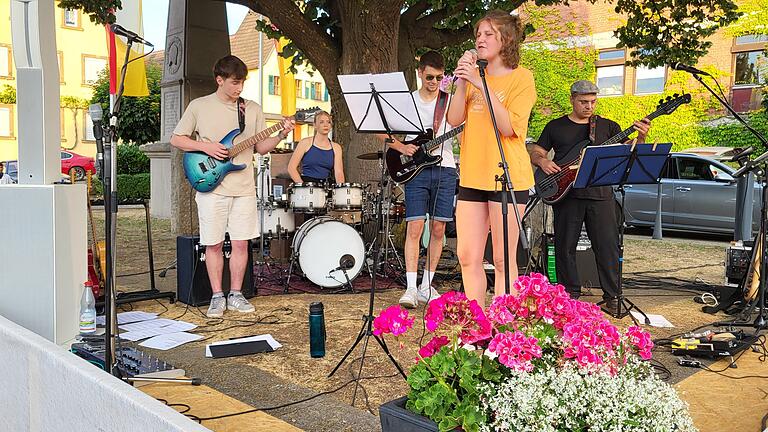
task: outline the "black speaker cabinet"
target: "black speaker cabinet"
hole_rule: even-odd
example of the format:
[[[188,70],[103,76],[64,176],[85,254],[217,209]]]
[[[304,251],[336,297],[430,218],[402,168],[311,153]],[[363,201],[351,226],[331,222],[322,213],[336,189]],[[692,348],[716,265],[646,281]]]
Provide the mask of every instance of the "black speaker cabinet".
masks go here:
[[[528,264],[528,256],[520,241],[518,241],[516,256],[516,261],[518,269],[518,274],[523,274]],[[489,232],[484,253],[484,260],[491,264],[494,264],[493,253],[493,245],[491,235]],[[493,288],[495,284],[495,271],[491,268],[487,268],[485,271],[489,289]]]
[[[582,287],[589,288],[600,288],[600,283],[596,263],[594,252],[591,247],[591,243],[584,235],[577,244],[576,257],[576,264],[581,282]]]
[[[212,291],[205,262],[200,260],[205,252],[205,246],[201,246],[199,242],[199,236],[177,236],[177,299],[183,303],[193,306],[209,305]],[[255,295],[252,279],[253,267],[251,244],[249,240],[248,253],[248,259],[242,287],[242,293],[247,299]],[[225,256],[222,283],[222,288],[226,295],[230,289],[230,283],[229,260],[226,256],[231,249],[228,234],[224,243],[223,252]]]

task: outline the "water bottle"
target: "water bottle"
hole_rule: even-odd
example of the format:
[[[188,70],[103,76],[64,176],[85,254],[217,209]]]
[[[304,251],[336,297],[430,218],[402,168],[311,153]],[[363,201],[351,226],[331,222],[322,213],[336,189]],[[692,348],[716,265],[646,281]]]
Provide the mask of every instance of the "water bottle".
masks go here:
[[[84,290],[81,298],[79,326],[80,334],[93,334],[96,330],[96,318],[95,299],[93,293],[92,284],[89,280],[84,283]]]
[[[325,353],[325,342],[326,336],[324,318],[324,308],[322,302],[314,302],[310,304],[309,311],[309,325],[310,347],[310,355],[314,358],[324,357]]]

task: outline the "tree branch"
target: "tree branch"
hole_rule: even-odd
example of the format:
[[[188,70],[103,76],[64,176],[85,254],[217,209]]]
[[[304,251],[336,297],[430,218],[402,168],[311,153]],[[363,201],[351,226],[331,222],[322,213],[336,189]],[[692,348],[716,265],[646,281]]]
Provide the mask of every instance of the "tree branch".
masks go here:
[[[271,0],[267,1],[247,0],[230,0],[231,2],[243,5],[258,13],[264,15],[279,28],[281,33],[287,38],[293,41],[300,47],[302,52],[317,69],[325,76],[335,75],[341,56],[340,42],[328,35],[322,27],[306,17],[293,0]]]

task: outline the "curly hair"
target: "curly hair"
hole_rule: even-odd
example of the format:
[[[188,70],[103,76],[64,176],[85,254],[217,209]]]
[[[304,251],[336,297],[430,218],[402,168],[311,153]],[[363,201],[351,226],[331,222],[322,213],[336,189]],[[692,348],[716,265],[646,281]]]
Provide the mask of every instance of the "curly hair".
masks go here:
[[[516,15],[512,15],[508,12],[496,9],[489,12],[475,24],[474,31],[476,36],[480,24],[487,21],[500,36],[500,40],[502,46],[499,54],[505,66],[514,69],[519,65],[520,59],[520,44],[524,39],[525,36],[520,18]]]

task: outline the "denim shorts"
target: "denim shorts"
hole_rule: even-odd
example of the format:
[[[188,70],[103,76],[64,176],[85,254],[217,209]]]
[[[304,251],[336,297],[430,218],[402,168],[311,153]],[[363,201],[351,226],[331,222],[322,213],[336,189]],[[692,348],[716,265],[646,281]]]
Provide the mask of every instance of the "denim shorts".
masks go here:
[[[405,184],[406,221],[425,219],[428,212],[433,220],[446,222],[454,220],[454,201],[457,185],[457,176],[455,168],[439,167],[427,167],[415,177]]]

